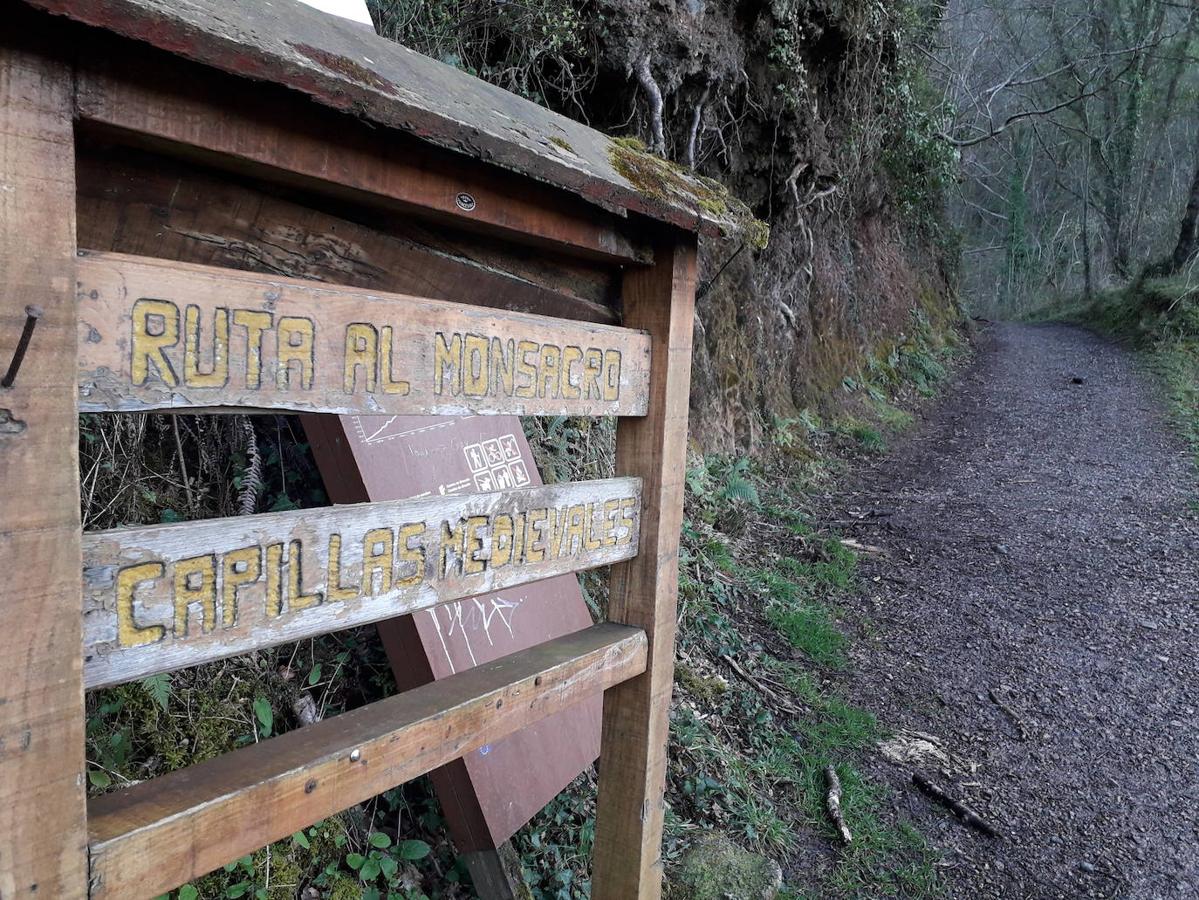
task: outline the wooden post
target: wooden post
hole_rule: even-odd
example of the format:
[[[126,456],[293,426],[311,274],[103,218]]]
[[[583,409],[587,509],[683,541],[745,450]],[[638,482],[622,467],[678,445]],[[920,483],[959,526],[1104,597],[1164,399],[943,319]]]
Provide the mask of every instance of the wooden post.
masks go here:
[[[81,572],[76,410],[75,195],[71,72],[50,57],[8,46],[22,31],[17,23],[0,48],[0,572],[4,572],[4,627],[0,629],[0,898],[81,898],[87,894],[87,868],[80,596]]]
[[[461,854],[470,873],[473,886],[480,900],[523,900],[532,894],[525,880],[519,854],[510,841],[505,841],[497,848],[472,851]]]
[[[694,304],[696,251],[694,236],[680,235],[656,249],[654,268],[627,271],[623,285],[624,325],[647,331],[653,339],[648,416],[621,419],[618,425],[616,471],[643,478],[643,511],[639,556],[612,568],[609,620],[644,628],[650,644],[647,672],[605,693],[592,897],[596,900],[651,900],[661,895],[661,851],[669,712],[672,686],[678,575],[678,549],[683,507]]]

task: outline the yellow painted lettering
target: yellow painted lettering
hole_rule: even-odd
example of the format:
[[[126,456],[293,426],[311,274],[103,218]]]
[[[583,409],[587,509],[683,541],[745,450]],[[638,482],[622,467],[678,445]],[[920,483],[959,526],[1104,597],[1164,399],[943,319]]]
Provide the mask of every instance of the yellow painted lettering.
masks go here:
[[[583,548],[585,539],[584,535],[586,508],[582,505],[576,505],[571,507],[568,514],[569,524],[567,529],[566,548],[565,553],[569,555],[575,555]]]
[[[462,336],[455,332],[448,341],[444,333],[438,332],[434,340],[434,393],[439,396],[446,394],[456,396],[461,392],[462,376]],[[446,378],[449,378],[449,390],[446,390]]]
[[[463,357],[463,393],[470,397],[485,397],[488,393],[489,362],[488,358],[489,342],[486,337],[469,333],[465,338]]]
[[[423,582],[426,560],[425,550],[422,543],[412,544],[413,540],[423,538],[427,528],[425,522],[404,524],[399,530],[397,544],[398,548],[397,557],[402,564],[412,566],[412,572],[408,574],[397,574],[396,587],[403,589],[414,587]]]
[[[277,617],[282,614],[283,605],[282,586],[283,544],[271,544],[266,547],[265,557],[266,561],[266,597],[265,607],[268,617]]]
[[[213,318],[212,363],[208,373],[200,369],[200,348],[201,336],[200,307],[189,304],[185,310],[184,337],[185,346],[184,365],[184,382],[188,387],[207,388],[217,388],[225,386],[228,382],[229,370],[228,353],[230,318],[228,309],[219,308],[214,311]]]
[[[176,305],[168,301],[142,298],[136,301],[131,314],[132,337],[131,342],[131,381],[136,387],[146,384],[150,376],[151,367],[157,370],[158,376],[166,386],[173,387],[178,386],[178,377],[164,350],[179,343],[179,312]]]
[[[278,322],[277,337],[277,385],[280,390],[289,390],[292,384],[292,363],[298,364],[299,369],[299,387],[303,390],[312,390],[315,368],[315,325],[312,320],[301,317],[281,317]]]
[[[324,598],[323,592],[315,590],[307,594],[303,593],[302,543],[297,540],[291,540],[288,547],[288,566],[289,582],[288,611],[293,612],[309,608],[320,604]]]
[[[221,611],[223,627],[228,628],[236,625],[239,606],[239,589],[243,586],[256,582],[261,576],[261,565],[262,551],[259,546],[251,546],[228,552],[223,557],[221,567]]]
[[[495,518],[492,528],[492,544],[490,560],[490,565],[493,570],[505,566],[512,560],[513,552],[513,520],[510,514],[498,514]]]
[[[512,396],[514,389],[515,364],[516,356],[514,339],[508,339],[506,343],[499,338],[492,338],[491,345],[491,358],[490,377],[491,391],[494,396]]]
[[[270,328],[273,322],[272,313],[240,309],[233,312],[233,323],[246,329],[246,387],[257,390],[261,385],[262,361],[264,346],[264,337],[266,330]]]
[[[620,508],[621,514],[619,525],[623,530],[617,543],[621,545],[631,543],[635,519],[639,512],[637,498],[627,498],[622,500]]]
[[[374,393],[377,387],[378,336],[374,326],[368,323],[352,323],[346,326],[345,337],[344,368],[344,391],[351,395],[357,390],[358,374],[359,369],[363,369],[364,379],[364,390],[368,393]]]
[[[393,357],[394,339],[394,334],[392,326],[381,327],[379,358],[380,382],[383,394],[405,396],[410,393],[410,383],[395,376]]]
[[[550,344],[543,344],[540,351],[540,371],[538,389],[538,396],[548,399],[552,399],[558,396],[560,385],[559,371],[561,356],[561,351],[557,346]]]
[[[368,531],[363,538],[363,586],[370,591],[371,596],[377,596],[388,593],[392,586],[394,566],[394,535],[390,528],[380,528]]]
[[[516,352],[516,370],[517,382],[514,393],[518,398],[531,399],[537,396],[537,364],[529,361],[529,354],[537,354],[539,347],[537,343],[522,339],[517,345]]]
[[[136,588],[139,584],[161,578],[165,573],[165,565],[161,562],[150,562],[131,566],[121,569],[117,575],[116,597],[117,601],[118,645],[124,648],[142,646],[158,642],[164,638],[166,630],[161,624],[142,626],[137,624],[134,612],[134,604]]]
[[[268,544],[266,550],[266,615],[274,617],[283,615],[283,544]]]
[[[596,348],[588,348],[584,355],[584,365],[585,375],[584,379],[585,389],[585,398],[589,400],[603,400],[603,393],[600,382],[603,370],[603,356],[602,351]]]
[[[567,518],[567,509],[549,509],[550,535],[547,539],[547,555],[553,558],[560,558],[562,554],[562,543],[566,534]]]
[[[448,577],[462,572],[463,562],[464,529],[461,522],[451,528],[450,522],[443,522],[442,529],[441,552],[441,561],[440,570],[443,577]]]
[[[187,638],[189,631],[189,620],[190,608],[194,605],[199,605],[201,610],[201,633],[210,633],[216,626],[216,559],[214,554],[181,559],[174,567],[174,635],[176,639]]]
[[[582,394],[581,386],[583,381],[581,377],[576,381],[572,376],[572,371],[576,365],[581,363],[583,356],[582,348],[567,345],[563,350],[562,354],[560,396],[565,399],[579,399]]]
[[[513,525],[513,542],[512,561],[519,566],[524,560],[523,555],[525,548],[525,514],[519,511],[515,517]]]
[[[604,512],[603,522],[604,545],[609,547],[617,545],[617,532],[616,521],[619,515],[620,501],[616,499],[605,501],[603,508]]]
[[[346,585],[342,583],[342,538],[340,534],[330,534],[328,552],[328,570],[327,589],[330,602],[349,601],[358,599],[362,593],[362,583],[353,583]]]
[[[607,350],[604,354],[604,401],[616,401],[619,397],[622,359],[620,351],[616,350]]]
[[[488,516],[471,516],[466,520],[463,550],[463,574],[479,574],[485,571],[488,557],[485,551],[485,541],[479,530],[486,529],[488,522]]]
[[[525,537],[525,558],[527,562],[532,563],[540,562],[545,559],[544,546],[542,541],[543,535],[540,524],[545,521],[548,515],[548,509],[537,509],[529,511],[526,518]]]
[[[583,546],[589,551],[593,551],[599,549],[602,545],[601,539],[596,534],[596,514],[599,510],[598,504],[587,504],[584,518],[585,526],[583,537]]]

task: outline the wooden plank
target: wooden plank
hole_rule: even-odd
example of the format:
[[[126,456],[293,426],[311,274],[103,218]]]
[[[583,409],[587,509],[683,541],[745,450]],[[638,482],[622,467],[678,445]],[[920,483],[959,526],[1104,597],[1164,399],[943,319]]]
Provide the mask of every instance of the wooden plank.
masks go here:
[[[117,129],[147,146],[162,147],[164,142],[209,163],[340,196],[419,213],[439,221],[600,260],[638,264],[650,262],[646,247],[630,239],[626,222],[564,192],[479,163],[434,150],[400,131],[380,131],[345,115],[325,110],[288,92],[262,86],[250,92],[244,82],[149,53],[122,60],[123,53],[102,50],[80,68],[77,99],[79,117],[86,122]]]
[[[432,607],[437,604],[628,559],[636,550],[641,509],[639,480],[629,478],[562,484],[506,491],[341,506],[91,533],[83,536],[84,675],[90,689]]]
[[[602,624],[229,754],[93,800],[89,808],[93,898],[150,898],[334,813],[376,795],[645,670],[646,638],[639,630],[612,624]]]
[[[650,338],[632,330],[349,288],[333,288],[298,280],[114,254],[88,254],[78,260],[80,411],[90,412],[233,407],[347,414],[508,414],[641,415],[646,409]]]
[[[10,372],[10,362],[32,316],[36,317],[23,360],[9,386],[0,386],[0,569],[4,574],[4,628],[0,630],[0,898],[83,898],[87,887],[84,774],[84,716],[77,603],[80,587],[78,464],[73,372],[75,355],[73,138],[71,118],[72,75],[68,68],[28,48],[11,44],[30,35],[15,23],[0,36],[0,379]]]
[[[619,272],[609,265],[565,257],[442,226],[431,228],[415,219],[301,195],[283,197],[279,186],[237,177],[161,155],[137,151],[125,146],[103,146],[84,138],[77,147],[78,241],[79,247],[267,273],[606,324],[619,324],[615,307],[619,300]]]
[[[646,418],[621,420],[618,426],[616,470],[643,478],[645,507],[638,558],[612,568],[609,619],[644,629],[649,640],[649,659],[645,674],[605,694],[592,896],[597,900],[627,900],[660,897],[662,872],[661,849],[669,710],[672,689],[678,576],[678,547],[682,521],[694,302],[696,255],[694,239],[688,236],[657,248],[658,265],[651,270],[628,272],[625,283],[625,322],[650,332],[657,364],[651,380],[650,411]]]

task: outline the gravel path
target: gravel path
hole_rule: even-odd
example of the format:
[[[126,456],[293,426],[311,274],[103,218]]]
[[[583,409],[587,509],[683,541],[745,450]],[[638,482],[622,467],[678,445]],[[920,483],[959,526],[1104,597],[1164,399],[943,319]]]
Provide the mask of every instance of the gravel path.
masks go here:
[[[860,599],[869,627],[857,643],[852,695],[889,725],[934,734],[956,758],[950,767],[926,759],[917,766],[957,792],[1003,832],[1002,840],[987,839],[929,803],[906,783],[911,769],[876,760],[877,772],[899,786],[898,801],[945,852],[952,898],[1038,898],[1065,897],[1199,898],[1199,520],[1194,503],[1199,491],[1185,447],[1166,427],[1154,380],[1126,350],[1081,330],[1062,326],[996,325],[981,337],[978,358],[949,397],[903,446],[866,472],[844,503],[850,536],[886,550],[863,563],[871,590]]]

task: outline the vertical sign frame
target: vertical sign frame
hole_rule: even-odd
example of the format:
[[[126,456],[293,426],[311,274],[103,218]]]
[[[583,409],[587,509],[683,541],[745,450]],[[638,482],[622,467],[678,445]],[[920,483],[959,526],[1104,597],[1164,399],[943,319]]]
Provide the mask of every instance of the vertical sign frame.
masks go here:
[[[0,896],[6,898],[83,897],[88,891],[81,627],[78,602],[82,588],[75,361],[77,349],[74,281],[75,201],[72,71],[40,42],[15,47],[0,41],[0,368],[0,567],[6,574],[4,607],[11,626],[0,630]],[[6,37],[14,41],[22,29],[16,23]]]

